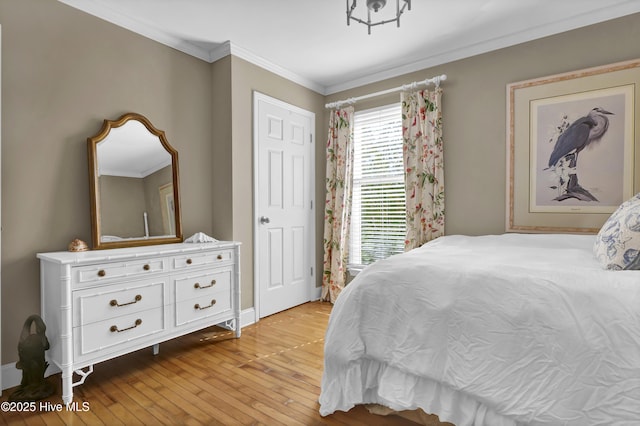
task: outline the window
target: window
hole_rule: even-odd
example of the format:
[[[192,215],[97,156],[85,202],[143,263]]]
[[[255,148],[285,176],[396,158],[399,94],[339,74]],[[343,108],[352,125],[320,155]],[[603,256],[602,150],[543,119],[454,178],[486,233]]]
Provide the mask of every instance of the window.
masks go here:
[[[403,252],[406,230],[405,194],[404,179],[401,104],[394,104],[389,106],[357,112],[354,117],[354,166],[349,265],[352,273],[356,273],[366,265],[394,254]]]

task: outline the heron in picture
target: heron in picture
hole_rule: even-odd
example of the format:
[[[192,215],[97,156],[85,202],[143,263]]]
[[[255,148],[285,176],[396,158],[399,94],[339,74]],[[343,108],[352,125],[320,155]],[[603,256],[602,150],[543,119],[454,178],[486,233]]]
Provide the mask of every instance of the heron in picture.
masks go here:
[[[609,127],[609,115],[615,114],[597,106],[591,110],[586,116],[579,118],[572,123],[559,135],[548,161],[548,167],[556,174],[558,181],[558,188],[560,193],[554,200],[560,201],[572,198],[584,201],[599,201],[592,194],[578,183],[577,166],[578,154],[586,147],[602,139]]]

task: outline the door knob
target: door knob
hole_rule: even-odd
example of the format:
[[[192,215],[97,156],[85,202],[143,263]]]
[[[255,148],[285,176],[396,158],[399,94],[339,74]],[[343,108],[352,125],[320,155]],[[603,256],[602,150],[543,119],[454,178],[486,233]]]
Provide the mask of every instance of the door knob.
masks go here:
[[[266,224],[270,223],[270,219],[269,218],[265,216],[261,216],[260,219],[259,218],[261,224]]]

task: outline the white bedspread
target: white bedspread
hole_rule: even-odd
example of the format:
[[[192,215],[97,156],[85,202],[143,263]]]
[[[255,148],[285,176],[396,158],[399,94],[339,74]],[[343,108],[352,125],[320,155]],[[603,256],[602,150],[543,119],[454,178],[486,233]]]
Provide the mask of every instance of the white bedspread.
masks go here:
[[[380,403],[397,410],[421,408],[457,425],[640,425],[640,271],[603,271],[591,252],[595,236],[506,234],[480,237],[450,236],[440,238],[410,252],[375,263],[360,273],[339,296],[331,315],[325,341],[325,363],[320,400],[322,416],[338,410],[347,411],[358,403]]]

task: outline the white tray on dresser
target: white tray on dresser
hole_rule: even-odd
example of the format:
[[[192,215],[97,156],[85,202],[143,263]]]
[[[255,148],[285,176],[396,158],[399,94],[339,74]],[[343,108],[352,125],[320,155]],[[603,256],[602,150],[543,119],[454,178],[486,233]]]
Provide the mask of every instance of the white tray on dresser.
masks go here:
[[[41,312],[50,346],[46,354],[47,360],[62,370],[62,397],[64,404],[73,400],[73,387],[82,384],[95,364],[151,345],[157,355],[159,343],[212,325],[221,324],[234,330],[236,337],[240,337],[240,242],[219,242],[215,243],[184,243],[81,252],[38,253],[41,266]],[[74,371],[81,379],[73,383]]]

